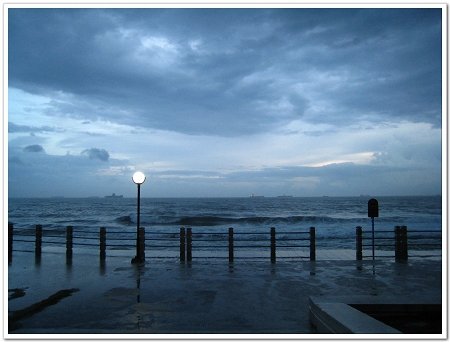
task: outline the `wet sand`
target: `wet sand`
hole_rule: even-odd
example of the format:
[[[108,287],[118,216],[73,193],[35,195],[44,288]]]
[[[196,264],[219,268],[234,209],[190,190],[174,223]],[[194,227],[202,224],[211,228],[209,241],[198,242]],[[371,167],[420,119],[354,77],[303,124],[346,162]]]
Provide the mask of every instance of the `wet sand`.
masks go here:
[[[89,334],[310,334],[314,333],[309,321],[308,297],[313,296],[348,296],[367,295],[380,297],[406,295],[412,298],[441,298],[441,262],[439,258],[412,259],[405,263],[397,263],[387,259],[376,261],[374,274],[372,261],[334,260],[303,261],[281,260],[273,265],[267,260],[237,260],[231,265],[225,260],[194,259],[191,264],[181,264],[175,259],[149,259],[143,267],[132,266],[128,257],[111,257],[107,259],[105,267],[100,267],[98,259],[92,255],[75,254],[70,268],[65,265],[65,255],[56,253],[43,253],[40,265],[35,265],[33,253],[18,253],[9,267],[8,280],[11,293],[26,293],[9,299],[8,311],[10,315],[41,301],[64,289],[79,289],[71,295],[30,315],[17,320],[10,328],[9,334]]]

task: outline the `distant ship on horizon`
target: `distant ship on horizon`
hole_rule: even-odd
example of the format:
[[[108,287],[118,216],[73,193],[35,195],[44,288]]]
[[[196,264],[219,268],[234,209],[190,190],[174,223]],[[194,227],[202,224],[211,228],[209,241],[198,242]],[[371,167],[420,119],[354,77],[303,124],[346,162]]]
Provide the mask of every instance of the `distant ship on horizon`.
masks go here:
[[[104,198],[123,198],[123,195],[116,195],[114,192],[113,194],[108,196],[104,196]]]
[[[291,195],[281,195],[277,196],[277,198],[293,198],[293,196]]]
[[[250,197],[253,198],[264,198],[264,196],[260,195],[256,195],[252,193]]]

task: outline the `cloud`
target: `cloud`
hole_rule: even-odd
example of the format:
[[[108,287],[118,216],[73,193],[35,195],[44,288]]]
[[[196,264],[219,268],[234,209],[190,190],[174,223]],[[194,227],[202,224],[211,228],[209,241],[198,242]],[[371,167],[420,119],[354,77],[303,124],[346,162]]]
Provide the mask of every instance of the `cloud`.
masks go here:
[[[82,152],[83,155],[87,155],[89,158],[90,159],[96,159],[101,161],[105,161],[105,162],[109,160],[109,154],[105,149],[91,148],[83,151]]]
[[[14,165],[14,164],[19,165],[24,165],[24,164],[20,158],[16,157],[9,157],[8,159],[8,163]]]
[[[10,122],[8,124],[8,132],[11,133],[35,133],[39,132],[41,133],[48,132],[63,131],[62,129],[58,129],[53,127],[45,126],[35,127],[37,126],[18,125],[14,123]]]
[[[8,191],[10,197],[41,197],[62,195],[68,197],[92,196],[94,195],[101,196],[109,194],[113,192],[122,193],[129,191],[131,196],[133,188],[131,184],[131,168],[128,168],[128,175],[125,169],[123,174],[113,174],[105,175],[100,173],[105,164],[101,163],[94,163],[83,155],[54,155],[42,153],[27,153],[21,150],[13,150],[9,152],[8,175]],[[126,162],[115,159],[109,159],[108,165],[118,168],[126,166]]]
[[[36,144],[34,145],[30,145],[26,146],[23,150],[25,152],[31,152],[35,153],[40,152],[45,152],[44,148],[40,145]]]
[[[195,134],[234,136],[258,133],[276,129],[299,117],[314,122],[328,122],[341,127],[370,117],[377,122],[391,118],[430,122],[437,125],[440,121],[441,52],[440,11],[436,9],[144,9],[139,11],[122,9],[11,9],[9,21],[10,47],[10,85],[34,93],[71,95],[67,100],[50,103],[48,109],[54,115],[67,115],[90,120],[93,116],[103,119],[111,119],[123,124]],[[43,30],[34,30],[30,22],[39,22]]]
[[[248,195],[252,193],[306,195],[380,193],[382,194],[439,193],[441,158],[441,10],[428,8],[404,9],[385,8],[363,9],[78,9],[35,9],[15,8],[8,11],[9,92],[8,96],[10,181],[13,191],[27,182],[29,188],[41,195],[51,183],[49,174],[64,178],[69,174],[74,185],[62,181],[57,184],[68,195],[98,191],[131,193],[128,174],[137,169],[147,172],[153,186],[144,188],[153,196]],[[45,146],[45,153],[25,153],[27,146]],[[85,192],[79,184],[88,185]]]
[[[337,163],[314,167],[308,166],[271,167],[252,169],[212,171],[199,169],[178,169],[170,166],[161,168],[149,167],[142,168],[151,183],[150,187],[145,185],[144,196],[161,197],[212,196],[248,196],[252,193],[274,196],[282,194],[290,194],[296,196],[308,196],[325,195],[346,196],[363,194],[382,195],[393,195],[438,194],[441,186],[440,167],[434,163],[420,166],[383,164],[378,155],[374,164]],[[87,196],[108,194],[114,192],[132,196],[134,189],[131,185],[131,175],[137,168],[125,160],[109,159],[106,169],[103,163],[93,163],[82,155],[70,155],[58,156],[41,153],[29,153],[19,150],[12,150],[9,156],[9,190],[11,196],[25,196],[29,195],[50,196],[58,195],[71,196]]]
[[[292,194],[298,196],[312,196],[320,194],[339,196],[357,196],[361,194],[388,195],[397,195],[401,193],[405,195],[413,195],[418,193],[435,194],[439,193],[441,187],[440,168],[432,166],[420,168],[411,168],[399,166],[371,165],[360,165],[353,163],[336,163],[318,167],[302,167],[268,168],[251,171],[234,172],[224,176],[225,180],[232,184],[244,184],[247,190],[255,193],[275,196],[284,193]]]

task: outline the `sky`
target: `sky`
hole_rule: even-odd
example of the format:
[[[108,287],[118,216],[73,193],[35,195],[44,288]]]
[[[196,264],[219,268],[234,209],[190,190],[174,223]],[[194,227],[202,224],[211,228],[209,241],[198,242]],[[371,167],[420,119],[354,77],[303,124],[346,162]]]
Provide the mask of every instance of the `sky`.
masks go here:
[[[141,188],[142,197],[220,197],[260,195],[325,196],[394,195],[441,195],[441,82],[441,9],[371,8],[360,9],[256,8],[247,9],[225,8],[146,9],[9,8],[8,16],[8,197],[103,196],[113,193],[134,197],[137,189],[130,178],[135,171],[143,171],[148,178]]]

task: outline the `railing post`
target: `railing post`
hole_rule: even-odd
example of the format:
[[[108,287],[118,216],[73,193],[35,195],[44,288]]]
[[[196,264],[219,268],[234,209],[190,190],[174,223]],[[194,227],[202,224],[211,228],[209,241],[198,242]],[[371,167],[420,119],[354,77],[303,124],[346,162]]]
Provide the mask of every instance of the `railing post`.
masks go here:
[[[356,229],[356,260],[362,260],[362,228],[361,226],[357,226]]]
[[[106,257],[106,228],[102,227],[101,226],[99,235],[100,237],[100,262],[105,261]]]
[[[234,260],[234,237],[233,228],[230,227],[228,230],[228,241],[229,261],[231,264]]]
[[[316,259],[316,249],[315,232],[315,227],[310,227],[310,261],[315,261]]]
[[[275,263],[276,261],[276,241],[275,228],[273,227],[272,226],[270,230],[271,242],[271,263]]]
[[[66,263],[69,264],[72,262],[72,258],[73,236],[73,227],[71,226],[67,226],[66,229]]]
[[[180,262],[184,263],[186,258],[186,236],[185,229],[186,228],[182,227],[180,229]]]
[[[187,245],[187,261],[190,262],[192,261],[192,228],[187,228],[187,235],[186,239]]]
[[[42,225],[36,225],[35,230],[35,256],[36,262],[38,262],[39,263],[41,259],[42,245]]]
[[[12,223],[8,223],[8,263],[10,264],[12,263],[13,247],[13,232],[14,228]]]
[[[140,251],[139,260],[144,261],[145,261],[145,228],[141,227],[140,227],[138,231],[139,237]]]
[[[402,242],[402,257],[404,261],[408,260],[408,247],[407,230],[407,226],[401,226],[401,230]]]

